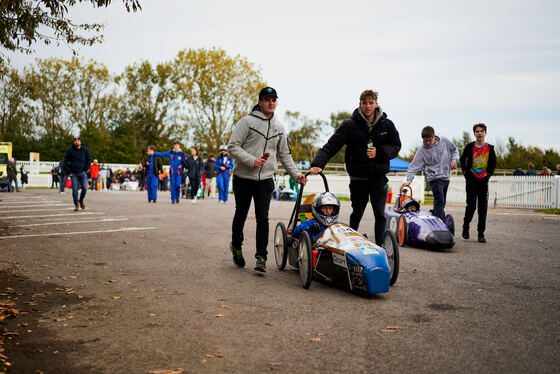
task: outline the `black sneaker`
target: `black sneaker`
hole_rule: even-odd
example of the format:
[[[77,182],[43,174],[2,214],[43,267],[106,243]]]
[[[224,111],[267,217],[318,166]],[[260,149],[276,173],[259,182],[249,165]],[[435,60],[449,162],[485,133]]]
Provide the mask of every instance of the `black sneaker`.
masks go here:
[[[465,239],[469,239],[470,235],[469,234],[469,229],[467,227],[463,227],[462,236]]]
[[[179,204],[180,200],[178,199],[177,198],[176,203]]]
[[[234,262],[238,267],[243,268],[245,265],[245,261],[242,254],[242,250],[240,248],[239,250],[234,248],[233,244],[230,241],[229,247],[232,253]]]
[[[83,199],[81,200],[79,200],[79,204],[82,209],[85,209],[85,204]]]
[[[80,205],[76,204],[74,210],[75,211],[79,211],[79,206]]]
[[[484,236],[485,235],[479,235],[478,238],[478,242],[481,243],[485,243],[487,242]]]
[[[266,260],[261,256],[257,256],[256,259],[257,259],[256,264],[254,268],[255,271],[257,271],[265,273],[266,271]]]

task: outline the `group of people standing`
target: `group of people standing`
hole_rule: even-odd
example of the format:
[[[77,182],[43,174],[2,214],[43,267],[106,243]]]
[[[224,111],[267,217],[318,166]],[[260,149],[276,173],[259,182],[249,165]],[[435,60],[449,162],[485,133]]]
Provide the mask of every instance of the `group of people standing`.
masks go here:
[[[205,162],[200,154],[199,148],[195,146],[191,148],[191,154],[188,158],[182,150],[179,142],[175,142],[172,150],[165,152],[156,152],[155,145],[149,145],[142,163],[143,168],[147,171],[146,183],[148,195],[148,202],[156,203],[157,199],[157,187],[158,181],[164,172],[161,158],[168,158],[170,163],[169,170],[169,181],[172,204],[179,204],[181,195],[181,186],[186,186],[186,178],[189,182],[191,203],[196,204],[199,189],[202,183],[203,191],[203,196],[214,196],[217,185],[220,203],[227,203],[228,197],[229,181],[233,164],[231,157],[227,153],[227,149],[225,145],[220,146],[220,154],[217,158],[212,153]]]
[[[8,161],[7,166],[8,191],[11,192],[15,191],[19,193],[20,189],[18,184],[17,175],[18,172],[16,163],[14,158],[10,158]],[[21,189],[24,189],[24,185],[28,183],[28,173],[24,166],[25,165],[21,165],[19,170],[20,175]]]
[[[232,236],[229,246],[235,264],[240,267],[246,266],[242,251],[244,238],[243,229],[251,202],[254,201],[257,225],[256,233],[255,271],[266,272],[268,235],[269,231],[268,214],[274,184],[272,178],[277,166],[277,157],[294,180],[304,185],[307,180],[304,175],[300,174],[292,159],[285,130],[274,115],[278,97],[276,90],[267,86],[260,91],[258,104],[234,126],[228,148],[235,162],[232,173],[236,208],[232,223]],[[359,105],[349,119],[345,120],[318,152],[311,163],[310,174],[319,174],[329,161],[345,146],[345,166],[350,178],[350,195],[352,210],[350,217],[350,227],[357,231],[369,200],[373,210],[375,221],[374,230],[376,243],[380,245],[386,224],[384,212],[387,193],[387,174],[390,169],[390,160],[397,156],[401,148],[400,136],[394,124],[378,105],[378,92],[366,90],[359,96]],[[465,147],[460,158],[461,167],[465,175],[467,200],[462,235],[464,239],[469,239],[469,227],[475,212],[478,208],[478,242],[487,242],[484,236],[488,197],[488,181],[496,168],[496,156],[493,146],[485,142],[487,127],[480,122],[472,127],[476,140]],[[451,171],[456,168],[459,160],[458,150],[452,142],[445,138],[436,136],[435,131],[430,125],[422,130],[423,145],[416,154],[410,166],[406,184],[410,183],[419,169],[425,166],[427,178],[434,195],[434,216],[443,217]]]

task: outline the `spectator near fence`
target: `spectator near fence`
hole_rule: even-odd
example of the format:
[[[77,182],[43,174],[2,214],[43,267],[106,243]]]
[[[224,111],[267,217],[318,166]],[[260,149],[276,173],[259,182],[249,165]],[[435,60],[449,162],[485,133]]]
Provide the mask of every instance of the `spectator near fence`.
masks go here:
[[[519,165],[515,170],[514,170],[512,175],[515,176],[524,176],[525,174]]]
[[[528,176],[536,176],[537,174],[534,168],[534,164],[533,163],[529,163],[528,165],[528,169],[525,175]]]
[[[96,158],[90,167],[91,183],[91,190],[97,190],[98,179],[100,170],[97,159]]]
[[[59,169],[58,165],[56,166],[52,166],[50,173],[51,175],[52,180],[51,183],[51,189],[55,187],[58,188],[59,176]]]
[[[466,205],[462,236],[465,240],[469,238],[469,226],[474,214],[478,200],[478,242],[482,243],[486,243],[485,232],[488,201],[488,183],[495,170],[497,161],[494,146],[485,142],[485,138],[487,133],[487,128],[485,124],[480,123],[474,125],[473,129],[476,141],[468,144],[461,155],[460,162],[466,181]]]

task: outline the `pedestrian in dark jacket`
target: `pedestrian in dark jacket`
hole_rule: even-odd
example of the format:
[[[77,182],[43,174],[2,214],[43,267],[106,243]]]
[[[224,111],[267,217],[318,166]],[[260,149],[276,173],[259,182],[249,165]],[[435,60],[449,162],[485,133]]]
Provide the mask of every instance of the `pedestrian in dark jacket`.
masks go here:
[[[91,156],[87,148],[83,145],[80,136],[74,138],[73,145],[67,151],[64,160],[65,173],[72,179],[72,194],[75,207],[74,211],[78,211],[80,207],[85,210],[85,205],[84,200],[86,195],[88,184],[87,170],[91,167]],[[78,190],[81,186],[81,193],[78,200]]]
[[[58,167],[59,187],[59,193],[64,193],[65,186],[68,176],[66,173],[64,166],[64,159],[62,159],[59,163]]]
[[[206,179],[206,186],[205,195],[211,198],[215,198],[216,184],[216,177],[217,173],[215,165],[215,161],[216,159],[214,154],[210,154],[209,157],[204,166],[205,173]]]
[[[203,163],[199,153],[198,147],[195,146],[191,148],[191,156],[188,157],[186,161],[187,174],[191,188],[191,194],[192,204],[196,203],[197,199],[197,194],[200,184],[201,179],[204,172]]]
[[[52,166],[50,174],[51,174],[52,181],[51,184],[51,189],[55,187],[55,185],[58,189],[59,175],[59,169],[58,165],[56,166]]]
[[[24,189],[24,185],[27,184],[28,184],[28,173],[23,164],[20,167],[20,174],[21,188]]]
[[[474,214],[478,200],[478,242],[487,243],[484,234],[486,226],[486,222],[488,199],[488,182],[495,170],[497,162],[494,146],[485,142],[485,138],[487,133],[487,125],[480,123],[474,125],[473,129],[476,140],[477,141],[467,144],[460,158],[460,162],[466,182],[466,207],[462,235],[464,239],[469,239],[469,226]]]
[[[17,178],[17,167],[14,158],[10,158],[8,161],[7,170],[9,192],[13,192],[14,189],[12,185],[12,180],[15,184],[15,188],[16,192],[19,192],[19,190]]]
[[[143,159],[142,164],[147,173],[146,176],[147,177],[146,181],[148,198],[148,202],[156,203],[157,199],[157,195],[159,176],[163,171],[162,160],[153,154],[156,149],[155,145],[149,145],[147,149],[147,155]]]
[[[345,157],[346,169],[350,177],[350,196],[352,204],[352,212],[350,218],[350,226],[357,231],[369,199],[371,199],[375,220],[375,241],[380,246],[386,222],[384,211],[387,193],[386,186],[387,181],[386,174],[390,171],[389,161],[398,156],[401,146],[399,134],[392,122],[378,105],[377,99],[378,93],[371,90],[365,90],[360,96],[359,107],[355,109],[350,119],[345,120],[328,141],[318,152],[311,164],[310,173],[316,174],[322,171],[329,161],[346,144]]]

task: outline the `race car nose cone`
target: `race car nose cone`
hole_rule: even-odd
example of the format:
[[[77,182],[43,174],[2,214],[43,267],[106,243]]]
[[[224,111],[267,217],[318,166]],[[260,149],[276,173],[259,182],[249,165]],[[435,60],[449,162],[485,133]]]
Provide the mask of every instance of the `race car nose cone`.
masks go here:
[[[453,236],[449,231],[435,231],[431,233],[426,237],[426,242],[429,248],[452,248],[455,244]]]

